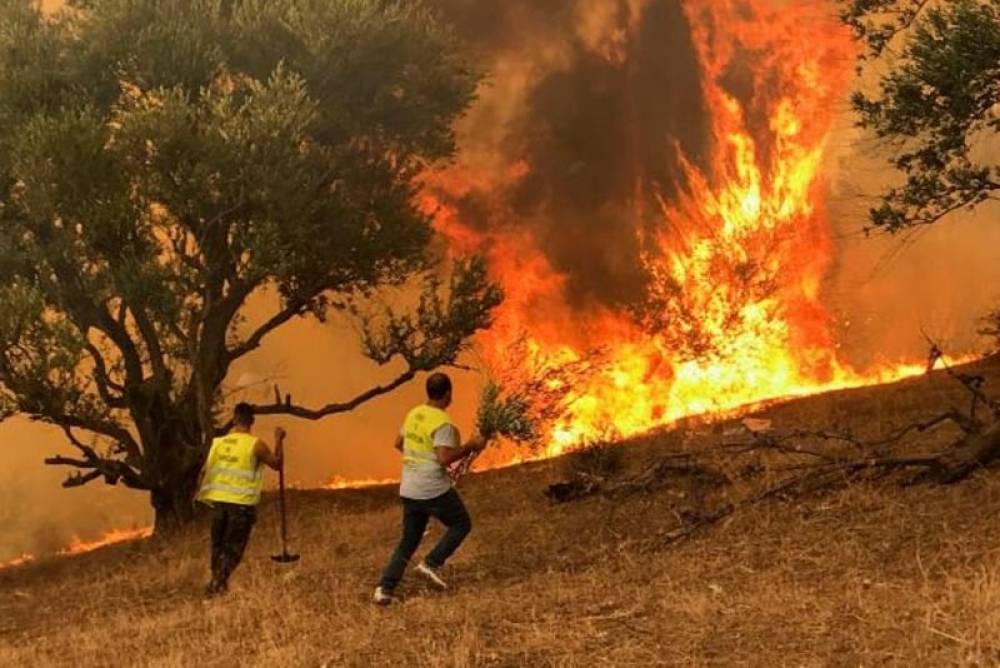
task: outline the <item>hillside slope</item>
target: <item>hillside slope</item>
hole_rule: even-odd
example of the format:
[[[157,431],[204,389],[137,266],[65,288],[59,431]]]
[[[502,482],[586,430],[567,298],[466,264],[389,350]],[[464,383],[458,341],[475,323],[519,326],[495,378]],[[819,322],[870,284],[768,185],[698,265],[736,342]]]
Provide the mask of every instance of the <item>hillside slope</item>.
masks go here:
[[[1000,476],[986,470],[955,486],[901,485],[901,476],[750,506],[679,544],[666,546],[663,539],[684,518],[732,498],[736,486],[710,487],[682,478],[644,492],[552,504],[542,492],[580,462],[571,458],[474,475],[460,485],[474,519],[473,533],[447,570],[455,588],[446,594],[432,592],[411,577],[403,582],[403,602],[384,610],[368,603],[379,572],[397,537],[399,519],[394,488],[293,492],[291,498],[293,548],[304,556],[297,566],[280,566],[267,558],[278,549],[275,500],[267,499],[244,566],[235,574],[230,596],[207,602],[200,597],[207,570],[207,531],[201,526],[169,545],[150,540],[0,571],[0,665],[304,666],[791,665],[997,665],[1000,652]],[[966,398],[950,379],[938,373],[930,378],[800,400],[762,411],[777,429],[845,427],[872,438]],[[634,470],[670,451],[710,449],[726,439],[730,424],[661,434],[616,451],[626,469]],[[714,464],[734,477],[782,475],[766,457],[735,465],[720,454]],[[899,447],[909,452],[933,452],[948,442],[947,430],[914,437]],[[1000,361],[979,364],[995,394],[1000,394]],[[435,528],[420,554],[439,533]]]

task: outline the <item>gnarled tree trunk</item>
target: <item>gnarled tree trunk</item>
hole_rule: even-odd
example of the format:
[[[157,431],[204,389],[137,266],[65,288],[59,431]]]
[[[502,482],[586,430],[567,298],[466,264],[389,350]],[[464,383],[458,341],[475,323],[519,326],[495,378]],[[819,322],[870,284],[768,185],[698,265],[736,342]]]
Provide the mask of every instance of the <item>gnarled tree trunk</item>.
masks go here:
[[[154,531],[158,534],[175,530],[189,523],[197,516],[198,508],[194,499],[197,490],[201,468],[208,450],[207,441],[203,447],[192,443],[201,443],[201,439],[196,435],[184,433],[184,429],[178,426],[187,423],[182,420],[172,421],[170,426],[156,431],[159,435],[152,447],[147,446],[148,453],[146,469],[147,477],[151,482],[150,501],[155,513]]]
[[[189,479],[179,480],[172,484],[167,484],[151,491],[151,503],[154,509],[154,533],[159,534],[175,531],[191,521],[195,518],[197,510],[194,500],[194,496],[196,492],[197,476]]]

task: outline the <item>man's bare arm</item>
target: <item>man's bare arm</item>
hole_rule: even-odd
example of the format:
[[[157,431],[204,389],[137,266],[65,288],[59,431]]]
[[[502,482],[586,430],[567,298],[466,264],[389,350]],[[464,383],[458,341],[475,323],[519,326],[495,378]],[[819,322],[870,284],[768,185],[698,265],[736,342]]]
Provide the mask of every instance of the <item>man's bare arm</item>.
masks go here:
[[[286,434],[285,430],[278,426],[275,430],[275,449],[273,453],[268,445],[262,440],[258,439],[255,449],[255,454],[259,460],[274,470],[280,470],[283,465],[284,455],[284,442]]]
[[[469,440],[465,445],[457,447],[435,447],[435,451],[438,461],[442,466],[447,467],[472,453],[483,449],[486,445],[486,441],[479,435]],[[458,432],[456,428],[456,436]]]

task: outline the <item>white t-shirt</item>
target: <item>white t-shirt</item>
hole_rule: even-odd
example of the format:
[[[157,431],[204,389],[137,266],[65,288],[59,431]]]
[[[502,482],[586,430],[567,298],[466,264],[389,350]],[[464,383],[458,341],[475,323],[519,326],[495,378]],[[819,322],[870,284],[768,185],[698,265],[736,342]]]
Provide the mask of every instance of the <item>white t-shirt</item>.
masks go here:
[[[423,500],[435,498],[448,492],[452,487],[452,482],[446,468],[438,463],[433,465],[408,466],[403,463],[399,496],[412,499]],[[452,424],[444,424],[432,433],[434,448],[444,447],[455,448],[460,447],[458,430]],[[405,435],[401,430],[401,437]]]

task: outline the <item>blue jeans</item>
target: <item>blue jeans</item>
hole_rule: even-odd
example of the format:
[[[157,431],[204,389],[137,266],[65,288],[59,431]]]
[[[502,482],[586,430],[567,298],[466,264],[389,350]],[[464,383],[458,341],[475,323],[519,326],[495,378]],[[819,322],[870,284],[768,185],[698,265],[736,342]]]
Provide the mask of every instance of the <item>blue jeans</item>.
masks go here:
[[[471,520],[460,497],[454,488],[442,495],[428,500],[420,500],[400,497],[403,509],[402,524],[402,537],[382,575],[381,586],[385,592],[393,592],[401,579],[410,559],[419,547],[430,518],[436,518],[447,527],[446,532],[435,547],[427,556],[425,561],[429,567],[440,568],[458,548],[471,530]]]

